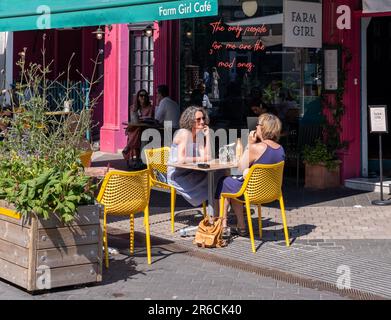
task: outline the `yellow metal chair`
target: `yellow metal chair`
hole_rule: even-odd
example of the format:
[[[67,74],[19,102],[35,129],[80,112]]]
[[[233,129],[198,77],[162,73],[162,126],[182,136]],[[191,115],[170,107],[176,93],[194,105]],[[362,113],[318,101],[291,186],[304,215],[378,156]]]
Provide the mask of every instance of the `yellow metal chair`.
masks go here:
[[[97,198],[98,202],[104,205],[104,233],[105,263],[107,268],[109,267],[108,252],[107,229],[107,215],[130,215],[130,253],[134,253],[134,215],[140,212],[144,212],[144,224],[146,231],[146,240],[148,264],[151,264],[150,234],[149,223],[149,209],[150,187],[149,174],[148,170],[131,172],[117,171],[111,171],[106,174],[101,189]]]
[[[175,230],[174,223],[175,208],[176,196],[176,191],[174,187],[158,179],[158,175],[161,174],[165,176],[167,175],[167,165],[169,157],[170,151],[170,147],[161,147],[163,148],[149,149],[145,149],[144,151],[146,158],[147,163],[147,167],[149,171],[151,180],[151,186],[154,186],[164,190],[169,190],[171,195],[171,230],[173,234]],[[207,203],[203,202],[203,210],[204,218],[206,215],[206,204]]]
[[[262,234],[261,205],[267,203],[277,200],[279,201],[281,210],[286,246],[290,245],[285,212],[283,197],[281,189],[283,176],[284,161],[274,164],[269,165],[263,164],[257,164],[252,166],[249,170],[242,187],[236,194],[222,193],[220,201],[220,217],[223,217],[224,200],[227,198],[237,201],[246,205],[246,211],[252,250],[255,254],[255,249],[254,236],[251,216],[250,205],[254,204],[258,206],[258,225],[260,238]],[[237,198],[244,196],[244,201]]]

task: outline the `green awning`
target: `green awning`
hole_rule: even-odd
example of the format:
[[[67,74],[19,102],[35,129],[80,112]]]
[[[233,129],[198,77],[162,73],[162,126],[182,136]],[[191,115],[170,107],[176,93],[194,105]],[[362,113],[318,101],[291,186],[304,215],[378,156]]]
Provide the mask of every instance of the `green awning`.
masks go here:
[[[159,0],[79,0],[0,0],[0,31],[15,31],[41,29],[62,28],[102,25],[125,23],[130,23],[178,19],[209,16],[217,15],[218,9],[218,0],[191,0],[185,1]]]

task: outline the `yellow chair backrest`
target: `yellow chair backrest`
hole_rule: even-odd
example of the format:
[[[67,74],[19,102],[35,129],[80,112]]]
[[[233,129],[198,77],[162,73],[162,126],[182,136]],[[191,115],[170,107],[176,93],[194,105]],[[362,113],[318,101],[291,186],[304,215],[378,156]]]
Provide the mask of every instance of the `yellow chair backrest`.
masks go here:
[[[154,171],[156,170],[162,173],[166,174],[167,172],[167,165],[169,157],[170,151],[170,147],[161,147],[163,148],[150,149],[146,149],[145,152],[146,160],[147,162],[147,166],[150,171],[151,177],[155,180],[157,180],[157,178]]]
[[[251,203],[256,204],[268,203],[280,199],[283,176],[284,165],[284,161],[274,164],[256,164],[251,167],[245,180],[242,188],[249,198]]]
[[[116,215],[127,215],[134,213],[142,212],[149,203],[150,190],[149,173],[147,169],[145,170],[132,172],[118,171],[110,171],[105,177],[101,189],[97,198],[97,201],[105,206],[106,213]]]

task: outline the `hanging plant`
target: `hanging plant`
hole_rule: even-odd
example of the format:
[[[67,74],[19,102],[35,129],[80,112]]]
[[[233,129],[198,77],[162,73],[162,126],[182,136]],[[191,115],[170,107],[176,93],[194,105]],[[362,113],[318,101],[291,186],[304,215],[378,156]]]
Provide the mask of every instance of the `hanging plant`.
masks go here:
[[[322,107],[323,111],[322,113],[324,121],[323,128],[323,143],[325,143],[328,151],[333,158],[337,160],[337,153],[342,150],[346,149],[349,142],[341,139],[342,129],[342,121],[346,107],[343,100],[345,94],[346,84],[346,77],[349,70],[349,65],[352,59],[352,55],[349,49],[345,47],[342,47],[342,64],[338,74],[338,81],[339,85],[337,89],[334,93],[330,93],[323,90],[321,97],[322,101]]]

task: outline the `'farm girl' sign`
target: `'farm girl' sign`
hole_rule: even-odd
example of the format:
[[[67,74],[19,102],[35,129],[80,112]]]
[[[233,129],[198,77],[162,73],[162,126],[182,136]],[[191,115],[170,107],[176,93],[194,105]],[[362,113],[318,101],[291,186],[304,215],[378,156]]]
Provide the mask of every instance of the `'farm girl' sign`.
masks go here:
[[[284,11],[283,45],[286,47],[320,48],[322,47],[322,3],[316,3],[284,0]]]

